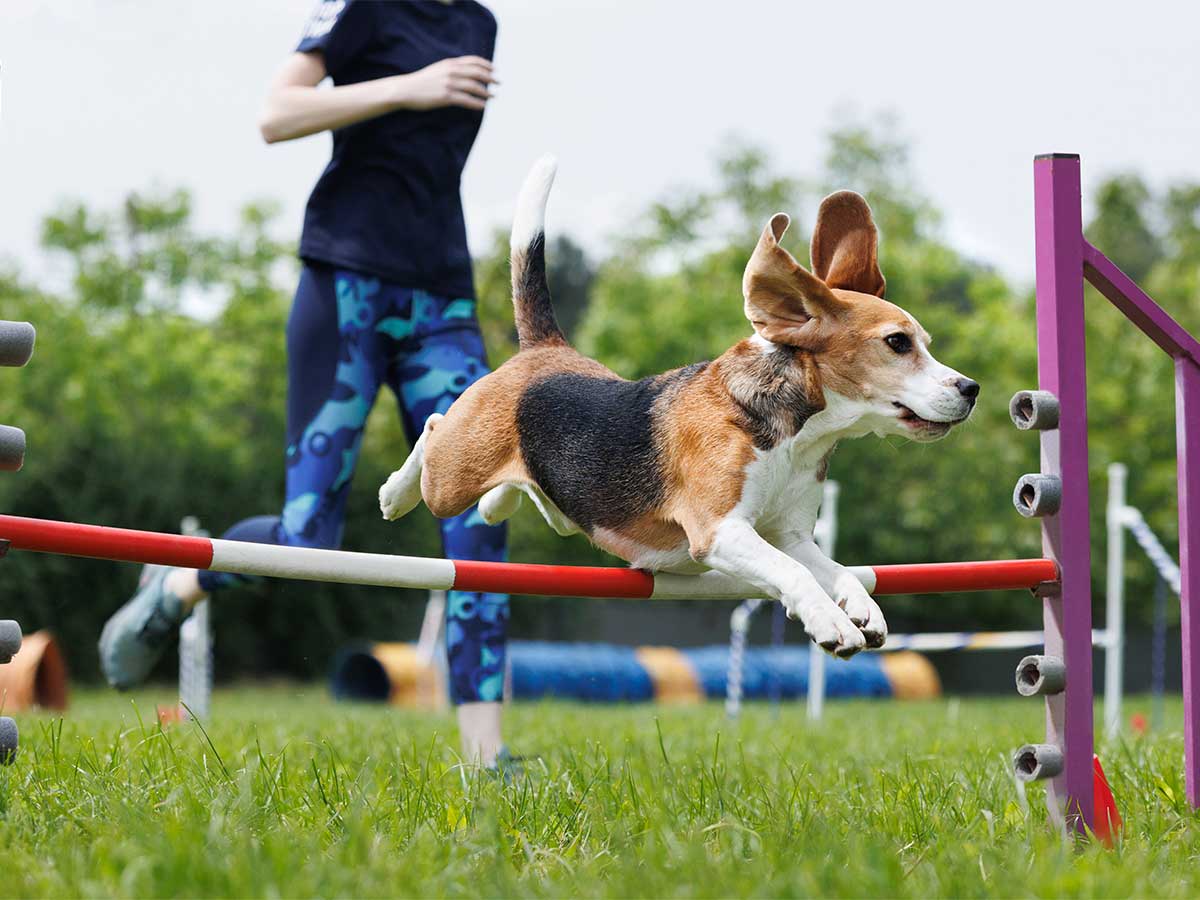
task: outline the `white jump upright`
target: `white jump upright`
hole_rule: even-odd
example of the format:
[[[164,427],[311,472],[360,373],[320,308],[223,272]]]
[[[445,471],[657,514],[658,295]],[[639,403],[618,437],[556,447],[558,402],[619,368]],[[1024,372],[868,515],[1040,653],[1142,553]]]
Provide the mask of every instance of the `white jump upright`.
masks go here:
[[[1106,655],[1104,715],[1106,736],[1113,737],[1119,733],[1122,720],[1124,653],[1125,535],[1127,529],[1154,568],[1159,579],[1179,598],[1182,592],[1182,575],[1179,567],[1150,527],[1140,510],[1127,503],[1127,469],[1122,463],[1113,463],[1108,468],[1108,507],[1106,511],[1107,538],[1106,597]]]
[[[180,630],[179,643],[179,712],[181,717],[195,718],[205,722],[209,721],[214,677],[213,664],[213,643],[210,600],[204,599],[195,604],[191,614],[184,622]],[[180,532],[185,535],[208,536],[195,516],[187,516],[181,521]]]

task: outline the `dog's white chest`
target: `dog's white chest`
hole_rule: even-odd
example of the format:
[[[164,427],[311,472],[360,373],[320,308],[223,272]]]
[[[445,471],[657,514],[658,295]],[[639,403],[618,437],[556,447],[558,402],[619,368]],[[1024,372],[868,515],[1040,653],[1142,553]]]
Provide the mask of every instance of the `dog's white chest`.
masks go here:
[[[827,448],[798,447],[791,444],[785,444],[768,451],[759,452],[757,459],[747,467],[742,499],[738,506],[739,512],[755,524],[756,530],[765,537],[785,534],[811,534],[817,518],[823,490],[820,474]]]

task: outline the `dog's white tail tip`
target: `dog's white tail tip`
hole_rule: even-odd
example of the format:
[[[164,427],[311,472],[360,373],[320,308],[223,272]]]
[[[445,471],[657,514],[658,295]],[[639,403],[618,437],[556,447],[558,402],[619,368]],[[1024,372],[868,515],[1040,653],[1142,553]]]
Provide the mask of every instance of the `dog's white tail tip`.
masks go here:
[[[557,158],[548,152],[536,160],[524,181],[519,194],[511,235],[511,245],[514,251],[525,250],[538,235],[544,233],[544,221],[545,209],[549,193],[554,181],[557,169]]]

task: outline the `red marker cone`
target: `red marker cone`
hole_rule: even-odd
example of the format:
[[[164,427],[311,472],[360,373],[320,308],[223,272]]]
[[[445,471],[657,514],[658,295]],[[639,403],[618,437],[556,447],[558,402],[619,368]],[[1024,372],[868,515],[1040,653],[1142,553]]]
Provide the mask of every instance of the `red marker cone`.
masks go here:
[[[1115,834],[1122,828],[1122,819],[1116,805],[1114,797],[1105,775],[1098,757],[1093,755],[1094,797],[1094,834],[1108,849],[1113,846]]]

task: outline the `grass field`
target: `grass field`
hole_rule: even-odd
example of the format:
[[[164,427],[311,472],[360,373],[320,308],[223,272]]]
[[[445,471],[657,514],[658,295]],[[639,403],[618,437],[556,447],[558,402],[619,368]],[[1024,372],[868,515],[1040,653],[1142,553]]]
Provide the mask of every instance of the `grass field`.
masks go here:
[[[22,757],[0,772],[0,896],[126,895],[149,896],[765,896],[798,895],[887,896],[1195,896],[1200,894],[1200,820],[1185,806],[1178,730],[1102,748],[1102,757],[1128,826],[1117,850],[1067,846],[1046,826],[1041,788],[1022,794],[1007,773],[1010,749],[1041,734],[1041,703],[1021,700],[910,703],[835,702],[820,730],[809,729],[798,706],[773,717],[768,707],[751,705],[739,723],[730,725],[717,705],[687,708],[521,705],[508,718],[515,751],[539,756],[510,784],[458,766],[447,716],[332,704],[319,689],[276,688],[218,692],[207,734],[190,724],[159,731],[152,709],[166,694],[78,693],[68,718],[22,715]],[[1168,706],[1168,721],[1178,722],[1179,704]]]

